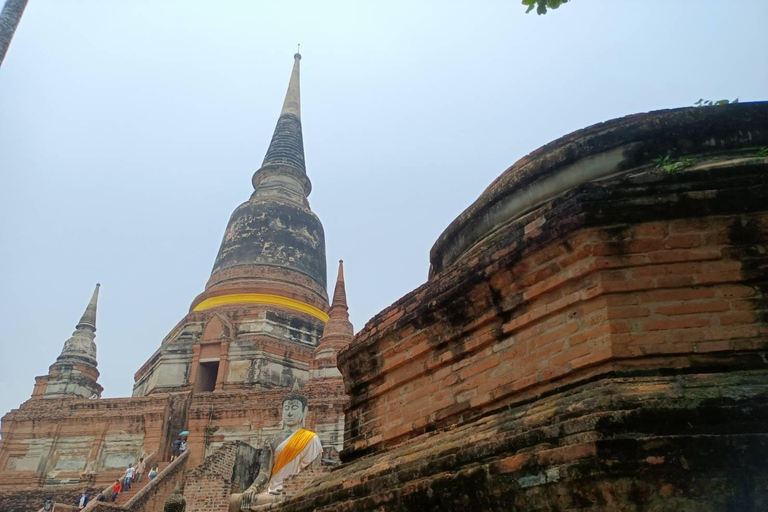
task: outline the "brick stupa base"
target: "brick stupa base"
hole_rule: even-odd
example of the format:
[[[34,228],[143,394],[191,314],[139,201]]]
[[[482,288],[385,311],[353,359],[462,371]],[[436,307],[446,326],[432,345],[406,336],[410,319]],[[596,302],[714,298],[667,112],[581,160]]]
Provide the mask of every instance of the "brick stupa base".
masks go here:
[[[768,165],[763,148],[768,146],[768,103],[676,110],[626,117],[577,132],[534,152],[501,175],[442,235],[431,252],[431,279],[370,321],[338,359],[351,395],[346,427],[344,465],[316,482],[283,507],[284,512],[399,511],[768,511]]]

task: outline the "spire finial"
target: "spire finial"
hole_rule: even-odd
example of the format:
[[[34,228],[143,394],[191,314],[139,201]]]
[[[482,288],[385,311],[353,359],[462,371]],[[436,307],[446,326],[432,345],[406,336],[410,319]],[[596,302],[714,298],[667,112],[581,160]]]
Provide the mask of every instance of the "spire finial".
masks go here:
[[[338,306],[344,308],[345,312],[348,309],[346,297],[344,276],[343,265],[343,260],[339,259],[339,264],[337,277],[337,281],[335,286],[334,293],[331,306],[333,308]]]
[[[96,283],[93,293],[88,305],[79,322],[76,326],[76,330],[82,327],[90,327],[94,332],[96,329],[96,319],[98,296],[100,287],[100,283]]]
[[[301,55],[297,52],[294,56],[294,65],[292,70],[288,88],[281,113],[281,117],[287,115],[294,115],[300,119],[300,71],[299,62],[301,59]]]

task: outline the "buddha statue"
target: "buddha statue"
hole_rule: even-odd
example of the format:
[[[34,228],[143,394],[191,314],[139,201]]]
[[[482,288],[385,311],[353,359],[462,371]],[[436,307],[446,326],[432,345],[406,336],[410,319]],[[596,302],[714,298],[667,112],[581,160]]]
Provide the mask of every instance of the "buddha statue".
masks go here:
[[[319,458],[322,452],[322,445],[316,433],[303,428],[307,410],[307,399],[300,393],[297,380],[295,381],[291,392],[282,400],[280,432],[267,438],[260,455],[260,468],[257,476],[246,492],[231,494],[229,512],[248,512],[262,506],[279,500],[283,487],[282,483],[286,477],[298,474],[307,466]]]

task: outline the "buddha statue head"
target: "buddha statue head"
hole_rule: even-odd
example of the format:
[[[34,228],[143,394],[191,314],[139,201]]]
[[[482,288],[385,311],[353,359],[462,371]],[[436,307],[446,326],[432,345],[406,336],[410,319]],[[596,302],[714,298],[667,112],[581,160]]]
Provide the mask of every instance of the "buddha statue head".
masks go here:
[[[181,487],[177,485],[172,495],[166,500],[163,508],[163,512],[184,512],[186,507],[186,501],[182,493]]]
[[[307,398],[301,394],[298,385],[297,379],[294,383],[292,391],[285,397],[282,402],[280,428],[290,428],[298,426],[303,427],[307,411]]]

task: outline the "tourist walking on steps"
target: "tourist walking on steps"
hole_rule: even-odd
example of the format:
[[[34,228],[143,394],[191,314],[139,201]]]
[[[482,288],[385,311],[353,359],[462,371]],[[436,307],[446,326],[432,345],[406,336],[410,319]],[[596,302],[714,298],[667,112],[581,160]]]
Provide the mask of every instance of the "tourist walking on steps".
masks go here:
[[[87,504],[89,500],[89,496],[85,490],[82,494],[78,501],[78,506],[80,509],[84,508]]]
[[[131,488],[131,484],[133,477],[135,473],[135,469],[132,463],[130,463],[125,473],[123,483],[123,489],[128,492]]]
[[[122,486],[118,478],[113,485],[112,488],[112,493],[111,500],[114,504],[119,494],[122,490]]]
[[[178,437],[172,444],[172,455],[170,460],[173,461],[177,457],[180,455],[180,450],[181,444],[182,442],[180,437]]]
[[[138,483],[140,482],[145,472],[145,469],[146,465],[144,461],[144,458],[142,457],[137,465],[136,470],[135,478],[135,482]]]
[[[149,473],[149,480],[150,482],[157,476],[158,472],[158,464],[155,464]]]

